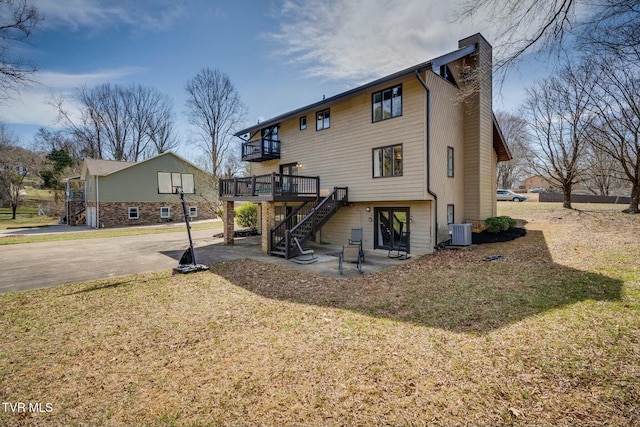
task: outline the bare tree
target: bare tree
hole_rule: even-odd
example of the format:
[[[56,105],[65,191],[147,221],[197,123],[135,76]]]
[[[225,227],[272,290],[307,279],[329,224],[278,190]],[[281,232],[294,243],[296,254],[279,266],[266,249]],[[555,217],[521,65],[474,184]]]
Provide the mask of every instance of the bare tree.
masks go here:
[[[510,68],[524,52],[536,51],[559,52],[564,48],[569,48],[568,43],[576,43],[579,47],[579,51],[589,50],[596,53],[604,48],[610,52],[640,60],[639,52],[640,40],[640,2],[636,0],[468,0],[458,9],[456,16],[459,20],[466,20],[476,16],[487,16],[486,20],[495,28],[498,36],[494,50],[497,57],[493,64],[498,68]]]
[[[513,188],[517,182],[522,182],[526,177],[525,175],[532,170],[531,166],[532,156],[526,121],[521,117],[505,112],[497,111],[496,118],[508,147],[513,156],[512,160],[504,162],[499,162],[497,166],[497,179],[498,187],[503,188]]]
[[[66,109],[62,99],[56,100],[54,104],[59,113],[59,120],[63,123],[67,130],[82,147],[81,151],[87,157],[125,161],[138,161],[157,153],[161,153],[179,145],[173,134],[172,102],[169,97],[152,88],[136,85],[125,87],[117,85],[104,84],[93,88],[81,87],[75,90],[74,99],[80,106],[80,112],[72,112]]]
[[[593,85],[594,77],[592,68],[588,66],[574,67],[567,65],[555,76],[538,83],[533,87],[528,89],[523,111],[533,134],[537,148],[534,152],[535,159],[534,168],[541,174],[551,177],[554,182],[561,187],[564,196],[563,207],[571,209],[571,196],[574,185],[582,181],[585,164],[584,160],[591,117],[588,111],[590,91]]]
[[[32,81],[29,77],[36,69],[22,58],[10,54],[16,47],[25,42],[40,20],[37,8],[31,5],[25,0],[0,0],[0,99],[5,99],[9,97],[10,93],[16,90],[21,86]]]
[[[155,153],[160,154],[174,149],[179,146],[179,141],[175,132],[174,125],[174,116],[171,104],[167,102],[155,104],[156,112],[151,115],[146,132],[147,136],[153,145],[150,149]]]
[[[625,176],[631,184],[631,200],[627,212],[634,213],[640,213],[639,207],[640,195],[640,70],[636,67],[610,67],[608,61],[604,61],[600,78],[595,88],[593,105],[596,121],[593,126],[590,141],[593,145],[615,159],[624,172]]]
[[[21,197],[26,177],[32,174],[38,175],[38,158],[36,154],[19,146],[18,143],[18,138],[9,131],[4,123],[0,122],[0,198],[8,201],[12,210],[12,219],[16,219],[16,215],[17,209],[21,203]]]
[[[186,84],[187,99],[186,103],[189,122],[196,128],[200,146],[207,155],[211,173],[216,179],[222,171],[222,166],[228,154],[233,131],[243,121],[246,114],[246,109],[240,98],[238,93],[226,73],[216,69],[204,68]]]
[[[594,144],[590,144],[586,149],[585,161],[586,165],[583,171],[583,180],[587,191],[592,194],[600,196],[609,196],[619,194],[629,184],[617,160],[604,151],[597,148]],[[588,139],[594,138],[595,134],[591,134]]]

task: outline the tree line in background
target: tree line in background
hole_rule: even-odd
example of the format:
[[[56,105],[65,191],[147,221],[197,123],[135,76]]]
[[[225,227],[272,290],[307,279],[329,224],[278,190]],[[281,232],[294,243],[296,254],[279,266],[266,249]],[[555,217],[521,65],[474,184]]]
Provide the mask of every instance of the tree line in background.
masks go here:
[[[579,185],[595,194],[605,195],[630,186],[631,200],[629,211],[637,214],[640,189],[640,0],[481,0],[470,2],[459,10],[461,20],[483,11],[500,30],[502,39],[498,41],[496,67],[498,71],[511,68],[527,51],[555,53],[557,63],[552,75],[528,87],[526,101],[517,113],[497,113],[497,118],[514,159],[498,166],[498,186],[512,188],[530,174],[541,174],[564,193],[564,207],[571,208],[571,194]],[[177,147],[181,140],[176,133],[172,99],[155,89],[136,84],[128,86],[107,83],[99,86],[76,88],[71,99],[56,99],[52,103],[59,115],[62,131],[39,130],[33,151],[21,148],[16,138],[0,123],[1,176],[0,187],[4,198],[19,200],[15,194],[29,172],[40,176],[45,186],[60,189],[62,175],[77,170],[80,160],[86,157],[115,160],[138,161]],[[246,109],[228,76],[220,70],[205,68],[185,84],[188,121],[195,128],[193,144],[203,152],[202,164],[211,172],[211,185],[215,187],[218,177],[243,173],[231,140],[233,131],[244,121]],[[0,0],[0,97],[5,100],[22,85],[32,80],[33,66],[10,55],[13,48],[27,39],[40,20],[37,9],[26,0]]]
[[[172,99],[154,88],[136,84],[127,86],[107,83],[93,87],[77,87],[69,99],[59,98],[52,100],[50,104],[58,113],[60,130],[53,131],[41,128],[36,136],[32,149],[24,148],[17,137],[0,121],[0,200],[8,201],[14,210],[20,202],[19,192],[28,177],[39,177],[44,188],[56,190],[58,195],[63,189],[62,177],[79,173],[80,162],[86,158],[137,162],[176,148],[182,143],[175,129],[175,118]],[[196,130],[193,144],[201,149],[203,155],[197,162],[210,173],[211,179],[205,184],[216,188],[218,177],[222,174],[228,176],[241,173],[239,155],[230,143],[233,131],[244,119],[246,111],[237,91],[226,74],[218,69],[205,68],[184,85],[187,96],[187,118]],[[33,82],[35,67],[19,57],[10,55],[27,39],[41,20],[38,10],[27,0],[0,0],[0,100],[7,100],[24,85]]]
[[[571,209],[571,194],[578,186],[598,196],[625,189],[630,193],[629,213],[637,213],[640,196],[640,0],[481,0],[467,2],[460,10],[459,17],[465,19],[483,13],[490,17],[488,21],[496,25],[500,36],[496,67],[499,73],[514,67],[526,52],[546,53],[550,62],[556,61],[551,75],[527,88],[526,100],[517,114],[502,114],[497,117],[515,159],[498,167],[498,186],[512,187],[526,175],[535,173],[543,176],[564,194],[563,206]]]

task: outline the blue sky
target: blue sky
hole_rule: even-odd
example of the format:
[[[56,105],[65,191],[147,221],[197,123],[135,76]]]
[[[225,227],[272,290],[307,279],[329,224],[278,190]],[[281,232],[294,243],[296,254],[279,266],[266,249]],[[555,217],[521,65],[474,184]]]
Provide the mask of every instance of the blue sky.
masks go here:
[[[185,115],[185,83],[204,67],[217,68],[227,73],[248,108],[247,125],[308,104],[401,69],[455,50],[459,39],[480,31],[490,43],[496,34],[480,19],[462,24],[451,21],[452,3],[428,0],[239,0],[233,1],[211,0],[32,0],[44,18],[21,53],[35,63],[39,71],[35,77],[39,83],[23,90],[0,107],[0,120],[19,135],[24,145],[29,145],[39,127],[56,128],[56,111],[46,102],[53,97],[68,98],[74,88],[84,85],[137,83],[155,88],[173,98],[178,134],[183,143],[178,152],[193,160],[198,153],[188,142],[191,137]],[[533,74],[524,69],[510,74],[502,95],[494,98],[494,110],[514,111],[522,100],[525,84],[531,80]]]

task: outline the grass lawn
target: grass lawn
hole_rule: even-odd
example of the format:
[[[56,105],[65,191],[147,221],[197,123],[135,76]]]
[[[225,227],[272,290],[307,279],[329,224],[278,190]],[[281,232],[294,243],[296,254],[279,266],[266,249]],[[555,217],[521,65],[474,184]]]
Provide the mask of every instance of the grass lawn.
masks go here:
[[[460,251],[441,251],[374,275],[350,279],[331,278],[249,260],[215,264],[209,272],[172,276],[170,271],[0,295],[0,384],[3,402],[40,403],[41,412],[0,410],[0,425],[175,426],[226,425],[336,426],[341,425],[640,425],[640,216],[620,214],[621,206],[576,204],[577,211],[566,211],[556,204],[499,202],[499,214],[527,220],[528,235],[512,242],[473,246]],[[501,261],[483,262],[489,255],[503,255]]]
[[[17,211],[16,216],[16,220],[12,219],[12,208],[0,208],[0,229],[20,228],[27,227],[39,227],[57,223],[57,219],[45,216],[38,215],[38,207],[30,207],[20,206]]]

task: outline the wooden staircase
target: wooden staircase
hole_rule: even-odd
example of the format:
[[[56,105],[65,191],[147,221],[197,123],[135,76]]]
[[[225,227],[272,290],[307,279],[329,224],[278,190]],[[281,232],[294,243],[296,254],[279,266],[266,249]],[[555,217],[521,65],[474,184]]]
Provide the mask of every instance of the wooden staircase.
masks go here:
[[[339,208],[348,205],[348,191],[347,187],[334,187],[331,193],[323,199],[319,201],[311,201],[305,202],[290,214],[280,223],[270,230],[269,241],[270,255],[279,256],[288,259],[298,255],[298,250],[292,238],[296,237],[302,245],[313,237],[320,228],[336,213]]]

